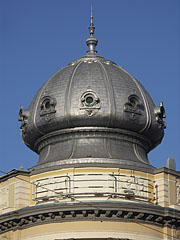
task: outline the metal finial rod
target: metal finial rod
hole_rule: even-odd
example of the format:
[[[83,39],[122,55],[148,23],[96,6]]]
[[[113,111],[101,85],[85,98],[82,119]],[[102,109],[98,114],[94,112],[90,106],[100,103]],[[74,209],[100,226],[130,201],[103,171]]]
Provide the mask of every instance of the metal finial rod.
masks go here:
[[[91,26],[93,26],[93,9],[91,4]]]
[[[95,28],[93,22],[93,9],[91,4],[91,12],[90,23],[89,32],[92,37],[94,34]]]
[[[96,55],[97,53],[97,51],[95,49],[98,42],[99,41],[95,38],[94,34],[95,28],[93,22],[93,10],[91,5],[91,11],[90,24],[89,31],[90,35],[88,39],[86,41],[87,46],[88,44],[89,50],[87,51],[87,55]]]

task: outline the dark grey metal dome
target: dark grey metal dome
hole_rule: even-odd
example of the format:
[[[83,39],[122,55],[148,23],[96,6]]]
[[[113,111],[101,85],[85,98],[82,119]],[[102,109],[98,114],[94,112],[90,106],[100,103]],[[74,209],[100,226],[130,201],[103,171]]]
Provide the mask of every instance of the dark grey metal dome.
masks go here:
[[[73,62],[61,69],[45,83],[35,96],[28,110],[20,109],[19,120],[22,121],[22,137],[26,145],[39,154],[39,158],[38,165],[45,167],[56,165],[69,165],[100,164],[133,165],[150,168],[147,157],[147,153],[161,142],[164,134],[164,120],[165,114],[163,105],[156,107],[151,97],[140,83],[132,76],[121,67],[117,66],[116,64],[97,55],[95,49],[98,40],[93,36],[94,32],[93,24],[91,21],[90,31],[91,35],[86,41],[89,48],[87,55]]]

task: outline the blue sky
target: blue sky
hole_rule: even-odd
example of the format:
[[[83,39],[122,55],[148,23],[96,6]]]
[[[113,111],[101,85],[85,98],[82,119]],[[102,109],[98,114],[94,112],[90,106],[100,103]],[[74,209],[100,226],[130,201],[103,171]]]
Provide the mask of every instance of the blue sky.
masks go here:
[[[18,118],[20,104],[27,108],[38,90],[46,80],[61,68],[73,60],[85,55],[87,48],[85,41],[88,36],[88,30],[90,18],[90,8],[92,3],[94,11],[94,23],[96,28],[95,35],[99,41],[97,48],[99,55],[111,60],[122,66],[130,73],[138,79],[150,93],[157,105],[163,101],[165,106],[167,116],[166,120],[167,126],[162,144],[149,154],[150,163],[156,167],[164,167],[169,156],[176,159],[177,170],[180,170],[180,69],[180,25],[179,0],[73,0],[0,0],[0,70],[1,92],[0,96],[1,102],[0,135],[0,170],[7,172],[22,165],[26,169],[36,164],[38,156],[26,147],[21,140]]]

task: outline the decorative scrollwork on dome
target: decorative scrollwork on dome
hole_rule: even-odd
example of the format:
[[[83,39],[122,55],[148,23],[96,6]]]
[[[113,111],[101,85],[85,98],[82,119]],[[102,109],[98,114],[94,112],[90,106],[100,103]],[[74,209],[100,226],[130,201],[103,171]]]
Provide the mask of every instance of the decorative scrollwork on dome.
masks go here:
[[[28,121],[29,114],[29,110],[25,109],[24,110],[22,105],[21,104],[18,117],[18,121],[21,121],[21,125],[20,128],[25,134],[25,127]]]
[[[142,116],[142,111],[144,111],[144,107],[141,101],[137,95],[133,94],[128,97],[128,103],[127,101],[124,105],[124,112],[128,113],[129,115],[130,113],[130,119],[132,120],[136,120],[141,114]]]
[[[81,103],[80,110],[84,110],[86,111],[88,116],[92,116],[97,113],[97,112],[100,108],[100,100],[96,93],[90,89],[88,89],[88,90],[84,92],[81,96]]]
[[[156,106],[154,109],[155,117],[157,123],[160,128],[166,128],[166,122],[164,120],[166,117],[165,109],[162,101],[160,104],[160,106]]]
[[[40,102],[40,116],[45,117],[46,122],[47,121],[49,121],[53,118],[54,118],[56,112],[55,108],[56,104],[56,102],[55,98],[48,96],[46,96],[42,98]]]

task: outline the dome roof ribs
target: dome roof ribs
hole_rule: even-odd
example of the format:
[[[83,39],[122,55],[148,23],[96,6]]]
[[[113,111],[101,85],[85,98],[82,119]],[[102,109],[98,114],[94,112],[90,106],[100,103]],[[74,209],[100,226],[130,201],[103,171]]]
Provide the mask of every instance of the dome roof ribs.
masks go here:
[[[105,85],[107,85],[107,88],[109,100],[110,111],[109,120],[108,128],[109,127],[113,126],[114,119],[116,114],[116,104],[114,99],[115,99],[114,91],[113,86],[112,80],[109,75],[108,72],[105,67],[101,61],[98,61],[98,62],[100,65],[105,75],[105,77],[104,81],[106,78]]]
[[[139,90],[143,99],[146,112],[146,123],[144,127],[140,130],[139,129],[139,133],[141,133],[148,130],[150,128],[151,124],[151,116],[149,107],[147,99],[145,94],[141,86],[137,80],[130,74],[125,70],[122,68],[120,69],[126,73],[126,74],[130,76],[130,77],[134,82]]]
[[[67,121],[70,127],[71,127],[72,123],[70,114],[71,104],[71,98],[72,90],[72,86],[74,79],[74,77],[78,68],[82,63],[83,62],[78,62],[76,66],[75,66],[73,70],[70,78],[66,88],[65,99],[65,103],[64,110],[65,114],[67,117]]]

